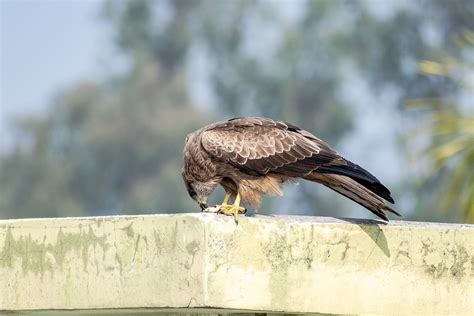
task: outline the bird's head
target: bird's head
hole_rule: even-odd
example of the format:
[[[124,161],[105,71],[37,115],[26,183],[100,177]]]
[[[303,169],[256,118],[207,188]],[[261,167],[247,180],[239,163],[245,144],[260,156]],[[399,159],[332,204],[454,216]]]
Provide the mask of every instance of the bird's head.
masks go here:
[[[205,210],[208,206],[207,202],[208,198],[212,193],[215,189],[218,183],[218,182],[213,179],[209,181],[204,182],[196,180],[192,177],[188,177],[184,170],[183,170],[182,174],[183,178],[187,191],[191,198],[197,202],[202,210]]]
[[[201,210],[205,210],[208,206],[207,204],[207,200],[208,196],[205,195],[199,188],[200,186],[195,183],[191,182],[185,182],[188,193],[192,199],[196,201],[199,205],[201,209]]]

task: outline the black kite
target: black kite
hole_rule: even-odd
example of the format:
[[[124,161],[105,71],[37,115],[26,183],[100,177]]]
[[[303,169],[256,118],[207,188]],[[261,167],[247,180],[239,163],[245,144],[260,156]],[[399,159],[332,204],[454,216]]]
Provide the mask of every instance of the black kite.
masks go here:
[[[388,221],[385,210],[401,216],[397,211],[386,205],[383,200],[394,203],[389,190],[365,169],[343,158],[323,141],[307,131],[288,123],[267,118],[254,117],[256,118],[236,118],[208,125],[188,135],[185,142],[184,155],[184,164],[182,175],[190,196],[197,201],[204,211],[207,207],[207,198],[219,184],[226,190],[226,196],[222,204],[218,206],[218,212],[234,216],[236,222],[239,214],[246,211],[240,204],[241,200],[253,206],[260,204],[262,194],[282,195],[282,184],[286,181],[294,181],[298,178],[320,183],[343,195],[368,209],[381,218]],[[234,203],[229,205],[230,198],[235,198]]]

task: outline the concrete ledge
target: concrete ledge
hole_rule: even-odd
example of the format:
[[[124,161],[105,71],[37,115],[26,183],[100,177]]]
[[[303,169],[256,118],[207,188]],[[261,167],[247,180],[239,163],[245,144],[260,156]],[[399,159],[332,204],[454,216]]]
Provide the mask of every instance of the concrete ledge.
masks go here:
[[[373,313],[406,314],[424,314],[441,313],[470,314],[474,309],[474,225],[465,225],[399,222],[394,221],[387,225],[377,221],[343,220],[329,218],[268,216],[242,217],[237,227],[231,218],[207,214],[168,215],[14,220],[0,221],[0,312],[83,310],[93,312],[98,310],[176,313],[223,313],[246,312],[360,314]]]

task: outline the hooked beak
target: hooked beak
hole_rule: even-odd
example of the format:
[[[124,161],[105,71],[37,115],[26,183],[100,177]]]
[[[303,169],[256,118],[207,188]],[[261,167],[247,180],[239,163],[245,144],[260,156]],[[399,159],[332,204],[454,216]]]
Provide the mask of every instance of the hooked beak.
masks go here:
[[[198,198],[197,201],[197,202],[199,205],[202,211],[203,211],[208,208],[207,201]]]

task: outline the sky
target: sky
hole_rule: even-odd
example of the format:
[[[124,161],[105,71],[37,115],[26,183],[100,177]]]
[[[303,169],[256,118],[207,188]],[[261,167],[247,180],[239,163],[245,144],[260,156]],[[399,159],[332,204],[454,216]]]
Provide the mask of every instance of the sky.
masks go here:
[[[0,132],[1,138],[0,149],[8,145],[8,133],[7,122],[18,116],[29,113],[42,111],[57,91],[83,79],[98,78],[100,70],[98,56],[102,56],[98,48],[106,46],[106,29],[97,17],[103,1],[92,0],[0,0],[0,69],[1,73],[0,82]]]

